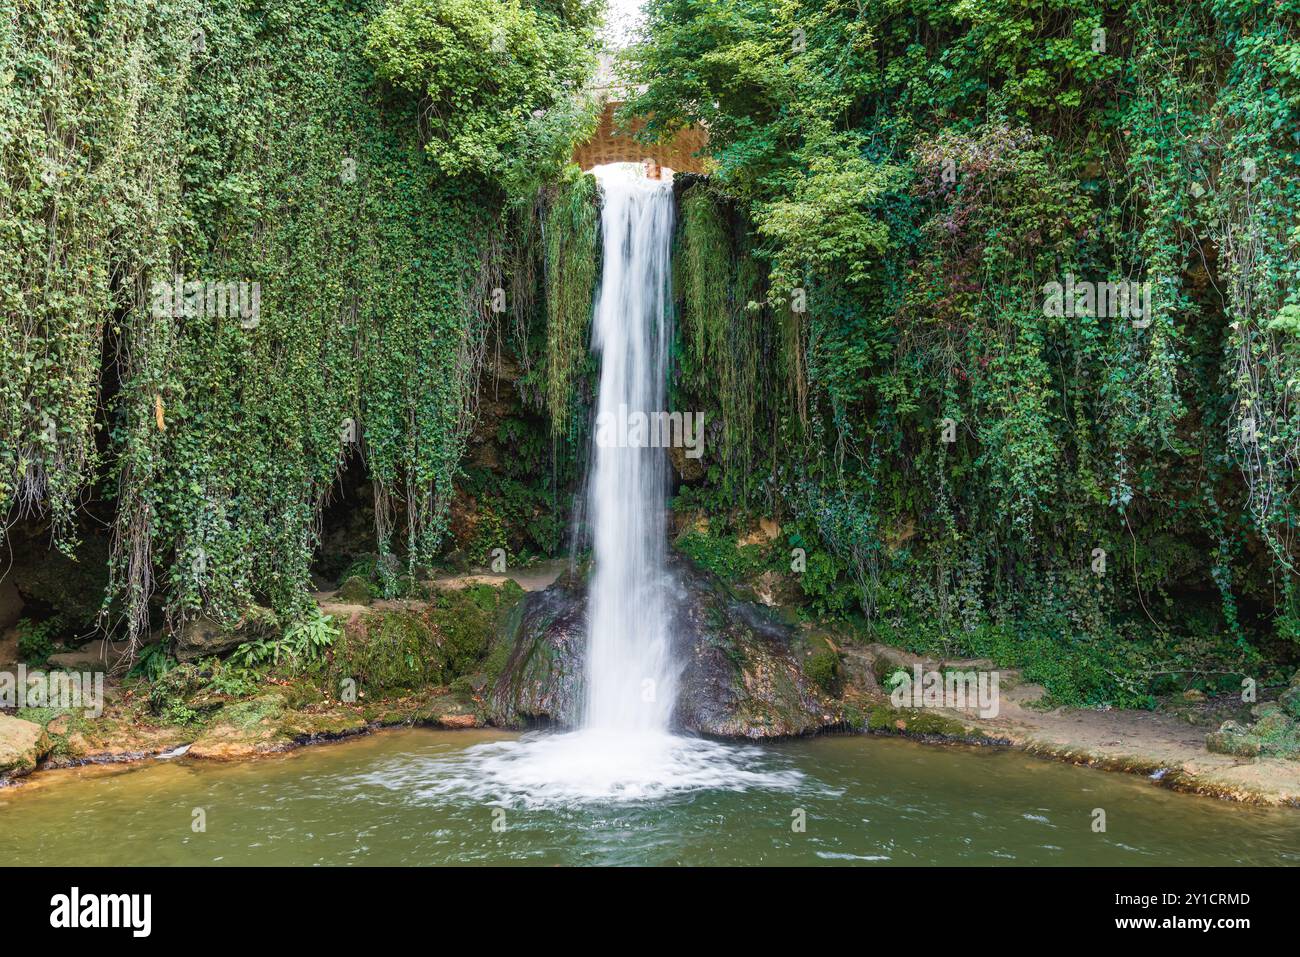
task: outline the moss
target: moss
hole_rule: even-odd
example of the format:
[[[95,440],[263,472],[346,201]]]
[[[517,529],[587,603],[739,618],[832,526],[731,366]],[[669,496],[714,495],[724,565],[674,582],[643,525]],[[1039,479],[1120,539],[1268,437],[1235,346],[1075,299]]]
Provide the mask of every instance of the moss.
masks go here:
[[[269,723],[274,723],[284,715],[286,704],[284,696],[276,692],[228,705],[221,710],[219,717],[220,723],[230,725],[240,730],[249,731]]]
[[[500,586],[480,585],[460,589],[435,592],[428,607],[387,611],[372,611],[347,628],[334,644],[329,672],[332,686],[349,677],[372,694],[409,690],[426,686],[445,686],[457,679],[483,670],[494,647],[500,621],[524,593],[513,580]]]
[[[967,725],[960,721],[931,712],[919,711],[913,713],[911,717],[906,719],[906,731],[911,734],[959,738],[969,737]]]
[[[834,697],[838,697],[842,689],[842,668],[839,654],[827,647],[808,652],[803,659],[802,666],[805,677],[824,692]]]
[[[422,613],[411,611],[385,611],[368,613],[354,626],[347,627],[334,646],[331,669],[336,682],[350,678],[372,694],[407,689],[435,681],[439,673],[436,660],[437,650],[432,625]]]
[[[844,723],[850,730],[857,732],[868,729],[868,716],[857,705],[847,703],[842,706],[842,711]]]
[[[1254,757],[1259,755],[1261,751],[1261,744],[1258,738],[1251,735],[1220,730],[1206,735],[1206,748],[1212,752],[1241,757]]]
[[[874,732],[903,733],[908,735],[940,737],[950,739],[970,740],[982,738],[966,724],[959,720],[924,709],[896,709],[886,703],[880,703],[871,708],[867,720],[867,730]]]
[[[896,730],[896,722],[899,718],[899,712],[888,705],[882,704],[872,707],[867,717],[867,730],[874,732],[892,731]]]
[[[359,575],[352,575],[344,580],[336,594],[336,600],[350,604],[371,605],[373,599],[371,588],[367,581]]]
[[[1277,701],[1279,705],[1291,718],[1300,719],[1300,685],[1293,684],[1284,691]]]

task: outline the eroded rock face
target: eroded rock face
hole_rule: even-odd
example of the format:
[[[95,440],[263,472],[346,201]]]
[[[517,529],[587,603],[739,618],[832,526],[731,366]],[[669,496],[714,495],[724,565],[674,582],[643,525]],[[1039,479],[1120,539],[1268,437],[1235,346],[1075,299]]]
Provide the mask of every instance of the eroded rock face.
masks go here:
[[[543,591],[530,594],[523,601],[513,633],[513,645],[506,665],[492,690],[489,705],[489,716],[493,723],[507,727],[519,727],[541,722],[571,728],[579,722],[583,695],[583,676],[587,627],[587,606],[585,585],[567,574]]]
[[[800,735],[843,723],[841,709],[806,678],[799,662],[796,635],[761,606],[731,598],[711,574],[677,558],[670,563],[678,586],[674,626],[677,659],[682,665],[674,723],[677,730],[721,737],[754,739]],[[587,623],[586,585],[567,576],[545,591],[528,596],[516,631],[510,659],[493,689],[489,709],[492,722],[514,728],[539,721],[571,728],[580,720]]]
[[[685,730],[720,737],[757,739],[808,734],[844,721],[839,705],[822,694],[805,676],[797,658],[794,633],[759,605],[730,599],[719,585],[691,588],[680,610],[678,655],[685,660],[675,721]]]

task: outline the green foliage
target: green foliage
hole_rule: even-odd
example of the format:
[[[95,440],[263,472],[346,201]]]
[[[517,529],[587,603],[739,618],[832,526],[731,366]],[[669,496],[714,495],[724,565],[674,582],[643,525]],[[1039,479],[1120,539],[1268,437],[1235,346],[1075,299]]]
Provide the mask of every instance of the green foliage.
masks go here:
[[[17,636],[17,648],[20,659],[30,664],[44,664],[46,660],[54,651],[53,636],[57,633],[59,625],[56,619],[48,619],[38,622],[25,618],[18,621],[16,626]]]
[[[677,549],[701,566],[714,573],[727,582],[734,582],[756,572],[763,570],[768,564],[763,545],[738,546],[734,538],[695,531],[689,531],[679,536],[675,544]]]
[[[706,399],[705,424],[720,420],[721,449],[714,461],[713,474],[723,498],[749,505],[763,497],[761,461],[766,438],[763,428],[778,397],[763,386],[771,382],[777,346],[758,302],[764,298],[764,276],[754,258],[746,223],[731,203],[705,183],[688,184],[681,194],[679,226],[674,261],[674,287],[680,298],[680,335],[688,347],[681,350],[679,387]],[[682,397],[676,406],[691,408]]]
[[[510,196],[527,199],[570,158],[575,141],[594,131],[595,104],[583,101],[581,89],[595,69],[595,29],[600,5],[582,0],[533,4],[525,0],[395,0],[368,27],[366,49],[380,77],[424,99],[425,147],[438,170],[450,177],[473,174],[501,186]]]
[[[151,682],[156,682],[176,665],[175,661],[162,643],[155,643],[146,646],[141,650],[128,674],[132,677],[139,677]]]
[[[152,682],[148,691],[149,706],[152,713],[173,724],[190,724],[199,718],[200,712],[188,704],[188,700],[202,688],[204,681],[200,668],[192,663],[183,663],[167,671]]]
[[[257,691],[258,685],[254,674],[237,666],[232,662],[217,664],[206,687],[214,693],[234,698],[240,698],[252,695]]]
[[[725,433],[693,498],[767,510],[797,528],[809,562],[800,583],[822,613],[842,614],[857,604],[874,634],[996,654],[1039,675],[1060,701],[1144,704],[1179,683],[1256,666],[1261,656],[1294,661],[1300,625],[1296,586],[1300,354],[1293,331],[1300,266],[1300,76],[1294,71],[1300,6],[1223,0],[1114,2],[1106,0],[814,3],[791,0],[652,0],[644,42],[625,58],[626,79],[643,87],[622,112],[646,118],[650,138],[696,123],[708,128],[712,176],[684,184],[674,280],[682,314],[678,406],[718,409]],[[1149,282],[1152,308],[1139,318],[1087,306],[1071,316],[1047,309],[1049,282]],[[757,259],[757,279],[741,279],[736,264]],[[1104,575],[1091,568],[1096,548],[1107,553]]]
[[[332,616],[321,613],[318,608],[313,608],[308,614],[288,627],[282,636],[241,643],[231,655],[231,661],[240,667],[251,669],[284,667],[292,671],[310,670],[319,666],[327,652],[341,631]]]
[[[558,186],[548,205],[545,234],[546,298],[546,402],[553,436],[568,435],[579,374],[588,357],[588,337],[600,258],[598,244],[599,222],[599,192],[595,177],[587,174],[572,176]]]
[[[223,0],[200,8],[190,0],[84,0],[55,7],[19,1],[0,12],[8,28],[0,39],[0,514],[9,520],[49,512],[57,546],[75,553],[74,507],[82,497],[114,510],[107,593],[82,595],[107,613],[102,621],[138,640],[161,618],[173,628],[200,614],[233,623],[250,603],[265,603],[287,618],[305,613],[322,506],[346,461],[359,455],[373,484],[384,594],[431,560],[442,544],[493,318],[490,299],[506,258],[501,187],[447,179],[448,167],[487,174],[509,189],[532,190],[583,127],[575,88],[590,61],[593,6],[587,2],[381,5],[378,0],[290,1],[267,8]],[[206,296],[169,295],[177,281],[257,287],[258,316],[213,314]],[[439,29],[441,10],[462,43],[452,68],[480,64],[457,79],[426,43]],[[495,138],[474,124],[516,129],[519,114],[527,118],[519,138]],[[497,24],[506,44],[487,61],[477,57]],[[401,72],[404,66],[438,71],[436,105],[428,81]],[[388,41],[414,59],[385,60]]]

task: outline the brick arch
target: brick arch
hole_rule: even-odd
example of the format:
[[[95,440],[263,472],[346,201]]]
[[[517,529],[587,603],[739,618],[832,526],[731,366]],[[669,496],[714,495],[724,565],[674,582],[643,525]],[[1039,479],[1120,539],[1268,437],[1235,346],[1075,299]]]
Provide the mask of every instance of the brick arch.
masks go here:
[[[692,127],[679,132],[670,142],[663,144],[645,144],[637,142],[632,135],[645,125],[641,120],[633,121],[630,133],[623,135],[614,133],[613,115],[620,102],[607,102],[597,131],[592,140],[575,148],[574,161],[585,171],[602,164],[618,162],[639,162],[649,157],[676,172],[705,173],[703,157],[695,154],[702,153],[707,144],[707,135],[703,129]]]

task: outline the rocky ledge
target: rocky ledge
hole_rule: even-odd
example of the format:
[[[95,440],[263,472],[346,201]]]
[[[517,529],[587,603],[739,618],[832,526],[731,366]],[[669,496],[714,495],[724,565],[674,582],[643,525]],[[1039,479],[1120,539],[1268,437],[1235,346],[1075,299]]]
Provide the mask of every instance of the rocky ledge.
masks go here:
[[[670,567],[677,593],[672,603],[677,657],[683,662],[674,724],[677,730],[725,738],[764,739],[802,735],[845,724],[841,706],[808,677],[803,663],[810,652],[803,635],[783,623],[771,609],[734,598],[713,575],[677,557]],[[543,592],[531,594],[521,604],[507,637],[511,643],[509,658],[487,701],[489,721],[500,726],[516,728],[542,724],[570,728],[578,722],[582,699],[587,620],[587,587],[581,576],[569,573]]]

